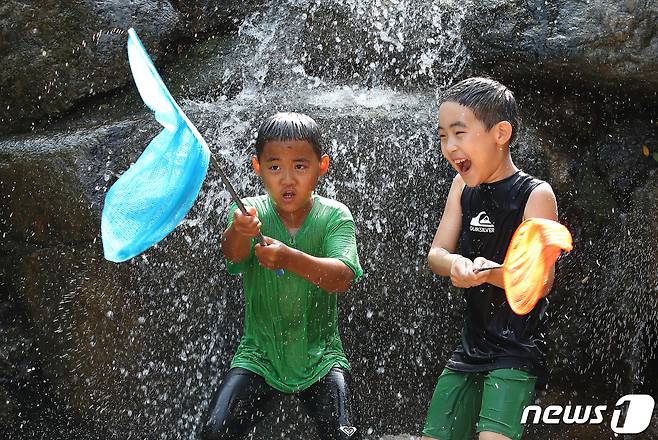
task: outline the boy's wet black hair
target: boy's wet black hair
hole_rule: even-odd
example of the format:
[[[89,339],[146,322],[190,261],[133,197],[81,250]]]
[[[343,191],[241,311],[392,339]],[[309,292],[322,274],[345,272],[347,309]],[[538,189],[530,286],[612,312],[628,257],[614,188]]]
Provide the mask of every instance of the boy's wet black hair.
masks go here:
[[[518,138],[518,134],[522,123],[516,101],[511,91],[504,85],[492,79],[483,77],[472,77],[461,81],[439,94],[439,105],[444,102],[455,102],[469,108],[474,114],[477,119],[481,121],[488,131],[497,123],[503,121],[508,121],[512,127],[512,132],[509,144],[512,147]]]
[[[269,117],[263,122],[259,128],[255,146],[257,159],[260,159],[265,144],[270,141],[277,141],[300,140],[307,141],[313,148],[319,159],[322,157],[322,138],[318,124],[310,117],[304,114],[289,112],[284,113],[278,113]]]

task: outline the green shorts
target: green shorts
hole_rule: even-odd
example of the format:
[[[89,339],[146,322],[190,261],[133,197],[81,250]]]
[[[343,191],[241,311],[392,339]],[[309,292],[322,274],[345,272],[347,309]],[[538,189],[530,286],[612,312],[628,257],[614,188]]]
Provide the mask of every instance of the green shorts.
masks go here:
[[[476,432],[490,431],[517,440],[521,438],[524,427],[520,422],[524,408],[532,402],[536,380],[537,378],[524,371],[516,369],[500,369],[476,373],[466,373],[445,368],[439,378],[431,401],[422,435],[442,440],[468,440],[472,438],[473,428],[477,422]]]

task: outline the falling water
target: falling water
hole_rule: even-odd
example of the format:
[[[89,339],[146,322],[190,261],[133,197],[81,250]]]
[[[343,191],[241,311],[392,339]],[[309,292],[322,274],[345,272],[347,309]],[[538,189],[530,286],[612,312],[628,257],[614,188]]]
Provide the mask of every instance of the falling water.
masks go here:
[[[250,165],[255,131],[263,117],[282,110],[307,112],[320,123],[331,162],[330,172],[322,180],[316,192],[342,201],[353,211],[365,278],[339,301],[343,342],[356,380],[356,398],[361,410],[361,428],[369,439],[403,440],[418,432],[437,376],[459,337],[461,304],[455,290],[429,272],[424,259],[437,225],[453,174],[437,150],[435,92],[469,70],[469,57],[459,35],[469,2],[394,0],[274,0],[245,18],[234,35],[210,38],[182,54],[179,61],[162,71],[164,79],[239,191],[246,197],[264,192]],[[64,418],[46,417],[40,423],[12,429],[31,438],[195,439],[209,401],[226,371],[241,334],[243,302],[239,278],[227,276],[219,248],[219,237],[225,225],[229,196],[212,166],[194,208],[172,234],[146,253],[118,266],[102,261],[99,241],[77,254],[65,247],[31,257],[32,277],[51,267],[61,268],[57,280],[46,279],[26,289],[26,295],[44,311],[42,324],[53,348],[42,362],[47,378],[57,389],[43,392]],[[24,142],[76,148],[84,152],[75,159],[91,208],[97,211],[108,188],[159,130],[150,113],[132,106],[114,122],[94,124],[92,116],[53,135],[46,135]],[[593,274],[572,255],[562,260],[569,274],[583,274],[579,279],[559,278],[562,294],[576,294],[576,310],[558,295],[555,324],[563,328],[561,335],[606,329],[599,319],[627,319],[643,328],[656,316],[640,317],[637,308],[647,304],[645,294],[636,302],[623,302],[631,318],[620,318],[609,290],[654,283],[655,277],[634,271],[640,280],[619,280],[606,287],[609,277]],[[256,430],[252,438],[313,438],[313,429],[294,398],[286,398]],[[530,127],[516,154],[523,168],[541,177],[547,164],[561,159],[543,153],[543,127]],[[598,300],[605,312],[580,327],[569,325],[587,309],[581,296],[589,286],[604,291]],[[635,247],[648,252],[636,257],[641,266],[653,248],[637,241],[606,261],[624,266],[624,253]],[[583,230],[575,234],[581,248],[601,251],[601,247],[585,243],[598,233],[605,237],[618,232]],[[615,338],[629,339],[613,330],[588,362],[598,365]],[[565,370],[573,360],[558,345],[552,361]],[[65,286],[63,295],[42,296],[54,286]],[[566,210],[568,219],[578,220],[580,212],[574,206]],[[132,87],[126,101],[138,99]],[[632,228],[621,219],[620,231]],[[579,360],[577,365],[589,368],[587,361]],[[593,353],[584,347],[582,357]]]
[[[411,283],[431,288],[423,258],[438,217],[438,201],[444,197],[449,178],[446,166],[440,162],[434,130],[434,88],[461,74],[467,61],[457,32],[463,8],[446,3],[417,8],[410,2],[323,2],[291,1],[284,5],[275,3],[245,19],[229,48],[211,39],[205,45],[204,61],[174,66],[164,73],[166,83],[178,83],[188,97],[178,97],[190,119],[194,122],[242,195],[262,194],[262,188],[249,166],[255,128],[264,116],[283,109],[307,112],[320,122],[332,161],[330,174],[323,179],[317,192],[344,201],[352,210],[359,228],[360,250],[366,275],[360,285],[341,300],[343,336],[357,377],[364,377],[356,387],[363,414],[362,429],[372,438],[398,431],[410,423],[389,416],[417,395],[402,395],[396,385],[400,372],[388,366],[408,357],[412,365],[408,373],[426,375],[426,389],[436,373],[422,353],[409,350],[405,341],[418,337],[420,323],[403,319],[402,309],[425,317],[427,309],[404,288]],[[218,244],[230,198],[212,166],[196,205],[179,227],[157,247],[123,265],[119,270],[124,278],[99,301],[97,328],[86,337],[73,327],[63,330],[70,337],[94,344],[90,347],[70,347],[93,356],[83,360],[83,384],[75,384],[88,411],[85,417],[109,434],[124,438],[196,438],[207,404],[227,368],[241,331],[242,303],[240,281],[226,275]],[[299,438],[309,424],[293,399],[288,399],[256,430],[256,438],[268,438],[277,431],[285,438]],[[133,122],[141,126],[133,156],[157,129],[148,114]],[[125,154],[113,152],[104,163],[103,175],[116,176],[125,166]],[[186,82],[215,83],[208,94]],[[374,409],[366,403],[374,399],[393,402]],[[114,178],[104,179],[96,197],[101,197]],[[356,27],[364,38],[351,42],[350,32]],[[100,327],[109,332],[102,342],[94,339]],[[363,295],[376,289],[384,296],[370,299]],[[336,55],[347,58],[345,65],[331,61]],[[391,320],[401,323],[399,328],[389,328]],[[401,244],[406,257],[390,259],[400,253]],[[367,344],[353,344],[359,338]],[[79,351],[74,358],[85,358]],[[188,55],[194,61],[199,54]]]

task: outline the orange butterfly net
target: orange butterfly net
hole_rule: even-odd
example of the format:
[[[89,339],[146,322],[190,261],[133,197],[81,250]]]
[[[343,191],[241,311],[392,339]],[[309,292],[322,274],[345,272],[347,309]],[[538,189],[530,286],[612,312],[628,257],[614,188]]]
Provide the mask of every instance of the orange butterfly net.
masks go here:
[[[480,270],[503,268],[503,279],[507,300],[512,310],[519,315],[524,315],[530,312],[541,298],[543,288],[546,283],[552,267],[560,255],[561,251],[571,251],[573,247],[572,237],[567,228],[557,222],[541,218],[530,218],[521,223],[515,232],[509,245],[503,265],[484,268]]]

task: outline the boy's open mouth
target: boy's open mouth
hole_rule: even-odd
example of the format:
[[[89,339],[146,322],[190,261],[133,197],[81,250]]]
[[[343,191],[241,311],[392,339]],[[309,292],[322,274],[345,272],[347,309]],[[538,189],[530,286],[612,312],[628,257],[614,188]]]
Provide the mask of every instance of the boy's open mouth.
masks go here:
[[[471,167],[471,161],[467,159],[458,159],[454,161],[455,165],[460,173],[466,173]]]
[[[295,192],[291,190],[287,190],[282,193],[283,200],[288,202],[292,200],[294,198],[295,194]]]

